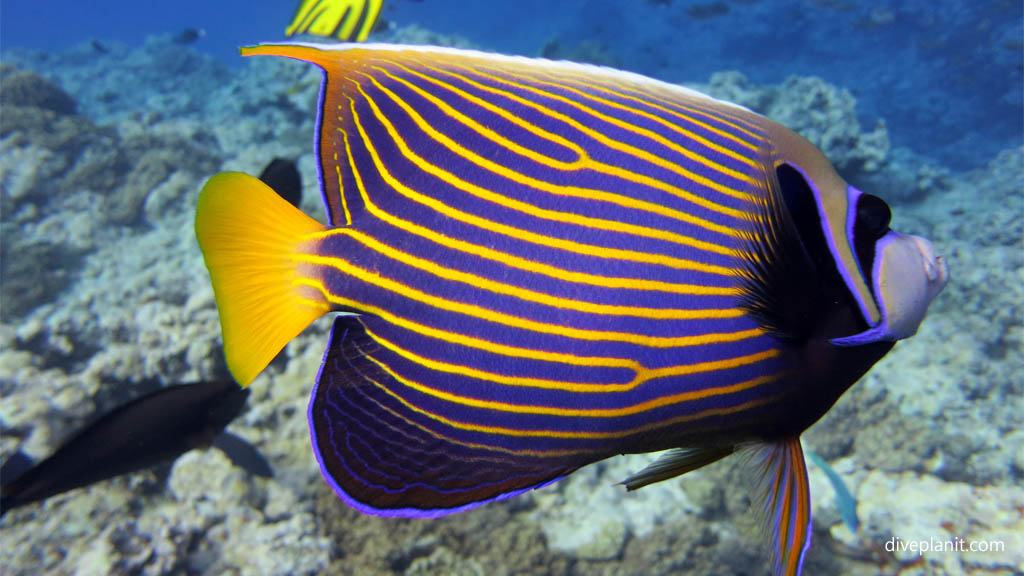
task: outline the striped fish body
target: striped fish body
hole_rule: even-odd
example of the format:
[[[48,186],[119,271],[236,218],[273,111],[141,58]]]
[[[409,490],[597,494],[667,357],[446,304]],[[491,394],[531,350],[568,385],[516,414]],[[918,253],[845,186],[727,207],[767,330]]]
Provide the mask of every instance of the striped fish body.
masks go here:
[[[797,570],[809,527],[806,475],[797,438],[924,313],[884,304],[881,277],[892,274],[877,249],[889,237],[887,208],[844,183],[821,153],[796,134],[745,109],[639,76],[586,66],[432,48],[364,46],[263,45],[242,51],[310,60],[324,69],[317,140],[320,176],[330,224],[327,228],[297,212],[249,176],[229,173],[213,177],[200,198],[196,228],[215,287],[230,368],[240,382],[249,383],[285,343],[322,313],[340,310],[310,404],[309,423],[322,472],[344,500],[362,511],[380,515],[439,516],[535,488],[609,455],[683,447],[688,449],[626,483],[633,488],[701,466],[751,442],[776,443],[763,456],[762,479],[777,473],[791,479],[792,519],[802,530],[781,529],[777,573]],[[946,271],[932,258],[942,277],[918,283],[935,292]],[[923,275],[911,266],[908,283]]]

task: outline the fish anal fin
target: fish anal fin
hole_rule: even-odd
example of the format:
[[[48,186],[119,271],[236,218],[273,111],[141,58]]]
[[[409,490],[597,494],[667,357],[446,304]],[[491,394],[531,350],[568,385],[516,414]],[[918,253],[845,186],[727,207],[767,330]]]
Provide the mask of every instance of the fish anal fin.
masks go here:
[[[703,467],[719,460],[733,453],[735,448],[728,446],[709,446],[707,447],[690,447],[673,449],[661,455],[653,462],[640,471],[631,475],[620,483],[630,491],[638,489],[651,484],[675,477]]]
[[[812,521],[810,493],[807,469],[799,437],[793,437],[746,447],[748,472],[754,479],[754,507],[759,516],[763,537],[767,541],[772,560],[771,564],[773,576],[797,576],[801,574],[804,557],[811,544]]]
[[[308,417],[314,450],[324,477],[343,501],[361,512],[371,515],[428,518],[457,513],[491,501],[505,499],[556,481],[581,465],[580,461],[520,454],[467,439],[449,426],[424,415],[425,411],[401,396],[405,390],[367,356],[374,354],[374,342],[367,336],[359,318],[342,315],[336,319],[327,353],[310,403]]]
[[[197,206],[195,230],[211,279],[221,322],[226,360],[232,375],[243,386],[247,386],[288,342],[330,309],[322,295],[296,281],[299,277],[299,267],[294,257],[306,236],[323,230],[323,226],[294,207],[258,179],[242,173],[227,172],[213,176],[203,187]]]

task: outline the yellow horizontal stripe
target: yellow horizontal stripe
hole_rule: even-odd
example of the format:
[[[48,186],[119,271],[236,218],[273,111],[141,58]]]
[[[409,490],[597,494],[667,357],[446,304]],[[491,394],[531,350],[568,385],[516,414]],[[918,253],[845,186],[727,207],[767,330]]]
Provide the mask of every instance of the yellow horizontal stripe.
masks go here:
[[[738,252],[730,248],[668,231],[615,221],[584,216],[578,213],[543,209],[531,204],[508,197],[466,181],[454,174],[428,162],[411,150],[386,116],[378,113],[378,120],[385,126],[404,156],[422,170],[472,195],[504,207],[539,218],[596,229],[658,239],[715,253],[735,256]],[[467,161],[480,165],[509,180],[531,187],[543,187],[553,190],[561,188],[533,178],[493,162],[467,149],[434,128],[411,106],[371,76],[366,76],[370,81],[402,108],[427,135]],[[406,84],[439,107],[448,115],[475,130],[487,130],[442,101],[401,79],[392,77],[397,81]],[[729,236],[735,236],[739,234],[735,229],[707,221],[678,211],[680,219]],[[493,133],[487,136],[492,139],[505,139]],[[376,113],[379,109],[371,100],[370,105]],[[363,92],[364,98],[371,99]]]
[[[752,364],[776,357],[781,353],[774,349],[732,358],[658,368],[638,367],[635,371],[634,378],[628,382],[616,383],[571,382],[520,377],[486,371],[471,367],[434,360],[405,349],[364,327],[368,335],[381,346],[410,361],[436,371],[455,374],[508,386],[525,387],[583,393],[608,393],[629,391],[649,381],[660,378],[726,370]]]
[[[686,121],[695,125],[754,153],[761,155],[765,147],[764,135],[745,128],[732,120],[734,117],[723,112],[710,112],[695,106],[689,106],[676,102],[671,103],[687,113],[682,113],[659,103],[660,99],[652,95],[646,94],[642,97],[633,96],[626,91],[591,83],[581,82],[578,84],[593,90],[603,92],[617,98],[645,105],[667,115]],[[722,123],[747,136],[748,140],[720,128],[710,123],[697,118],[698,116]],[[675,126],[671,122],[663,121],[669,127]]]
[[[717,396],[724,396],[752,389],[779,379],[781,374],[766,375],[738,383],[700,390],[684,392],[653,399],[618,408],[601,408],[587,409],[550,406],[516,404],[484,400],[462,396],[443,391],[399,376],[394,370],[387,368],[388,372],[396,381],[413,390],[457,405],[508,413],[553,416],[572,418],[614,418],[635,415],[663,407],[706,399]],[[368,359],[375,360],[371,355],[367,355]],[[382,361],[374,363],[384,366]]]
[[[635,374],[643,368],[636,361],[623,358],[586,356],[552,352],[506,345],[431,327],[394,314],[382,308],[331,293],[319,279],[308,277],[300,277],[295,280],[295,284],[309,287],[318,291],[326,301],[341,309],[354,310],[380,318],[388,323],[424,336],[504,356],[581,366],[621,368],[632,370]],[[314,301],[322,304],[322,300]]]
[[[604,341],[621,342],[656,348],[666,348],[732,342],[755,337],[763,334],[763,329],[757,328],[728,333],[707,334],[695,336],[662,337],[615,331],[605,331],[582,329],[556,324],[541,322],[496,311],[478,305],[441,298],[395,280],[381,276],[378,272],[365,269],[340,258],[298,253],[293,257],[297,262],[331,267],[348,276],[431,307],[514,328],[588,341]]]
[[[441,278],[459,282],[491,292],[511,296],[526,301],[563,309],[595,314],[627,316],[665,320],[716,319],[739,317],[744,314],[744,310],[736,308],[684,309],[656,308],[601,304],[560,297],[492,280],[486,277],[442,266],[431,260],[421,258],[399,250],[357,230],[346,228],[334,228],[306,238],[310,240],[320,240],[334,236],[346,236],[389,258]],[[700,293],[703,287],[694,285],[694,293]]]
[[[610,138],[563,114],[544,108],[553,117],[569,125],[611,149],[628,154],[681,176],[724,195],[747,201],[752,201],[755,197],[748,193],[727,186],[686,169],[670,161],[641,149]],[[632,125],[583,105],[571,99],[524,84],[513,81],[508,78],[492,74],[488,74],[475,68],[472,72],[493,82],[506,85],[566,104],[604,122],[625,130],[653,140],[687,157],[695,154],[681,148],[658,135]],[[653,179],[641,181],[642,175],[629,172],[621,175],[626,179],[663,190],[687,201],[717,212],[739,218],[743,218],[744,212],[717,204],[710,200],[680,189],[656,184],[661,182]],[[530,101],[508,92],[500,91],[507,97],[528,106]],[[533,102],[531,107],[540,109],[544,107]],[[717,165],[708,165],[711,169],[724,168]],[[749,176],[741,175],[741,180],[749,179]],[[694,157],[690,159],[704,164]]]
[[[545,81],[538,78],[536,83],[562,89],[573,93],[582,98],[597,102],[606,106],[636,115],[661,125],[679,134],[688,140],[693,141],[749,167],[759,169],[762,163],[746,155],[725,147],[677,124],[669,122],[662,117],[650,113],[638,108],[627,106],[618,102],[584,92],[559,79],[551,78]],[[677,114],[674,115],[712,131],[757,153],[759,148],[730,134],[709,126],[688,116]],[[719,171],[757,187],[763,183],[747,174],[736,172],[709,159],[704,158],[706,164],[718,167]],[[606,89],[601,89],[619,98],[630,99],[626,95]],[[651,103],[633,98],[650,107]],[[674,150],[680,146],[670,142]],[[662,136],[656,135],[662,140]]]
[[[661,118],[638,109],[629,107],[613,101],[583,92],[563,82],[536,78],[532,81],[539,85],[567,91],[580,97],[660,123],[672,129],[689,140],[693,141],[755,169],[759,164],[746,156],[738,154],[678,125],[669,123]],[[603,120],[613,119],[615,125],[652,140],[689,159],[727,176],[750,185],[757,186],[761,183],[748,174],[737,171],[680,146],[657,133],[599,112],[589,107],[580,107],[586,112],[595,114]]]
[[[687,117],[691,114],[697,114],[729,126],[756,141],[763,140],[765,134],[762,127],[756,120],[759,116],[755,113],[745,113],[745,110],[725,102],[719,102],[704,94],[691,96],[685,93],[680,86],[680,92],[675,93],[671,87],[646,86],[635,81],[618,82],[608,81],[598,82],[599,78],[595,75],[582,71],[568,69],[560,70],[557,77],[546,69],[531,70],[527,73],[517,68],[511,70],[495,62],[488,62],[499,70],[519,76],[553,79],[572,82],[579,85],[601,89],[618,94],[632,94],[637,101],[648,103],[659,103],[671,110],[682,110],[686,112],[682,117]],[[610,80],[619,80],[613,76]]]
[[[576,84],[604,91],[655,107],[675,116],[693,121],[691,115],[697,115],[729,126],[755,142],[763,141],[766,135],[761,127],[743,116],[743,111],[727,104],[712,101],[702,102],[698,97],[688,98],[684,93],[674,99],[659,96],[652,90],[647,90],[622,84],[613,86],[593,82],[592,78],[578,74],[570,74]],[[737,136],[725,132],[721,135],[732,140]],[[737,143],[747,143],[742,139],[736,139]],[[685,98],[687,103],[680,102]],[[544,76],[550,78],[549,74]]]
[[[572,151],[577,158],[569,163],[539,153],[505,137],[457,111],[442,100],[403,78],[395,76],[382,67],[373,68],[394,80],[401,82],[435,104],[447,114],[506,148],[539,164],[562,171],[576,170],[585,166],[585,161],[590,159],[587,150],[577,143],[562,136],[526,122],[521,118],[500,107],[466,92],[451,84],[398,64],[393,65],[410,75],[425,80],[454,94],[477,107],[482,108],[527,131],[542,139],[556,144]],[[441,70],[431,69],[435,71],[458,76]]]
[[[702,287],[701,292],[693,292],[693,285],[649,280],[640,278],[608,277],[568,270],[524,258],[514,254],[495,250],[445,235],[415,223],[402,219],[387,212],[376,205],[367,193],[360,174],[352,155],[347,133],[342,133],[348,161],[365,207],[371,215],[399,229],[451,249],[500,263],[515,268],[539,274],[562,281],[605,288],[663,292],[677,294],[723,295],[734,296],[739,295],[739,289],[734,287]]]
[[[657,421],[633,428],[623,430],[601,431],[528,430],[482,425],[458,421],[430,412],[412,404],[396,393],[386,387],[375,383],[386,393],[411,410],[455,429],[514,437],[533,437],[571,439],[612,439],[623,438],[662,428],[676,425],[683,422],[691,422],[715,416],[735,414],[760,406],[778,401],[778,397],[771,397],[749,401],[732,407],[707,409],[696,413],[683,415],[663,421]],[[369,355],[364,356],[397,381],[407,386],[408,381],[393,371],[388,365]],[[522,454],[546,455],[542,452],[526,452]],[[489,449],[502,450],[498,447],[483,445]],[[580,453],[574,450],[570,453]]]
[[[362,126],[353,102],[351,109],[354,124],[381,177],[396,191],[409,199],[428,207],[444,215],[469,225],[531,243],[597,258],[623,260],[730,276],[736,275],[739,269],[708,264],[656,254],[585,244],[563,239],[549,237],[480,217],[454,208],[434,198],[421,193],[405,185],[388,171],[368,134]],[[371,108],[395,141],[399,141],[400,137],[375,104],[362,90],[358,83],[353,80]]]
[[[502,146],[539,164],[562,171],[573,171],[587,169],[617,177],[621,169],[595,160],[578,144],[526,122],[502,108],[439,79],[399,66],[403,70],[449,91],[476,106],[480,107],[537,136],[570,148],[578,156],[575,161],[565,162],[547,157],[504,137],[453,108],[442,100],[405,80],[390,74],[384,68],[376,68],[391,78],[403,83],[433,103],[445,113]],[[552,184],[509,169],[469,150],[446,138],[445,144],[455,152],[488,170],[524,185],[556,195],[575,197],[606,202],[632,209],[645,211],[699,226],[712,231],[732,236],[736,235],[735,229],[715,223],[682,211],[672,209],[658,204],[604,191]],[[425,67],[435,72],[452,76],[478,88],[503,95],[508,93],[490,88],[465,77],[446,70]],[[532,107],[553,116],[558,114],[535,103]],[[636,178],[647,178],[632,172]]]
[[[609,95],[613,97],[643,105],[697,126],[750,151],[757,153],[762,149],[764,137],[762,133],[756,133],[733,122],[732,116],[719,111],[711,112],[702,107],[686,105],[680,102],[672,102],[673,106],[686,112],[682,113],[675,109],[671,109],[658,103],[663,101],[651,93],[638,92],[644,96],[639,97],[635,91],[631,93],[622,87],[613,87],[603,84],[574,78],[568,81],[574,85]],[[744,139],[696,117],[709,119],[728,126],[748,136],[750,140]],[[660,123],[674,130],[677,125],[655,116]],[[540,77],[550,80],[557,80],[553,75],[547,74]]]

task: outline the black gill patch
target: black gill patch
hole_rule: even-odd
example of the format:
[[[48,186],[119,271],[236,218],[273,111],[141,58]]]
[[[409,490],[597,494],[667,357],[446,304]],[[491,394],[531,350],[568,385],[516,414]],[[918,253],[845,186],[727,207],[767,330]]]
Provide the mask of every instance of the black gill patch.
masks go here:
[[[769,177],[771,191],[761,202],[759,213],[753,220],[747,243],[741,288],[742,307],[758,320],[761,327],[774,336],[793,344],[799,344],[810,338],[836,305],[856,305],[840,276],[826,242],[813,192],[801,173],[791,165],[783,163],[776,168],[774,178]]]
[[[891,210],[885,201],[878,197],[870,194],[862,194],[858,199],[856,209],[856,217],[854,225],[854,247],[862,273],[867,280],[869,286],[873,286],[872,278],[875,255],[876,242],[890,231]]]

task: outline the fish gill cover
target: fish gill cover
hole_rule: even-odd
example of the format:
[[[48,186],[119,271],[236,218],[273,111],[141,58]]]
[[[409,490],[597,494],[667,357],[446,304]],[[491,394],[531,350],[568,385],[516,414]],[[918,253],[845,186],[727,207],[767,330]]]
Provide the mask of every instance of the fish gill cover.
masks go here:
[[[1020,19],[1018,3],[898,3],[887,14],[834,2],[729,2],[726,14],[694,19],[682,1],[546,3],[542,19],[531,2],[496,3],[490,16],[473,3],[394,0],[381,13],[395,26],[372,41],[453,45],[611,64],[695,87],[766,114],[810,138],[856,187],[879,194],[893,205],[894,228],[927,236],[942,248],[955,275],[914,338],[898,346],[803,437],[841,475],[857,500],[861,529],[852,535],[843,523],[825,474],[809,469],[815,532],[804,573],[890,572],[919,569],[953,573],[1011,574],[1020,567],[1021,436],[1022,359],[1020,341],[1021,172],[1019,71]],[[256,175],[273,157],[298,158],[304,184],[303,211],[320,215],[311,143],[319,74],[298,64],[232,57],[236,45],[279,38],[294,6],[252,8],[252,32],[230,40],[211,21],[236,17],[204,6],[170,20],[151,17],[106,28],[62,5],[69,18],[17,18],[19,6],[4,3],[3,62],[55,84],[75,101],[74,115],[39,104],[0,100],[4,312],[0,329],[0,450],[5,458],[20,446],[36,458],[49,452],[89,414],[133,395],[133,383],[159,378],[166,382],[206,378],[220,371],[218,316],[198,249],[188,240],[197,191],[212,172],[233,169]],[[215,451],[186,455],[173,466],[164,495],[146,473],[14,511],[0,525],[2,563],[10,573],[69,572],[86,565],[112,570],[295,573],[693,573],[746,574],[764,562],[739,467],[718,465],[626,494],[615,484],[650,463],[649,455],[618,458],[585,468],[558,485],[454,517],[430,522],[367,518],[347,508],[319,479],[302,416],[329,326],[316,324],[287,348],[252,388],[252,409],[230,428],[259,446],[279,474],[273,482],[250,478]],[[981,553],[917,553],[886,550],[886,542],[931,539],[1003,542],[1005,548]],[[18,45],[14,32],[44,22],[73,33],[37,32]],[[857,49],[876,40],[913,38],[897,51]],[[204,28],[207,35],[184,47],[173,39],[187,28]],[[8,282],[40,291],[11,305]],[[724,41],[745,33],[757,46]],[[518,22],[515,36],[498,32]]]

